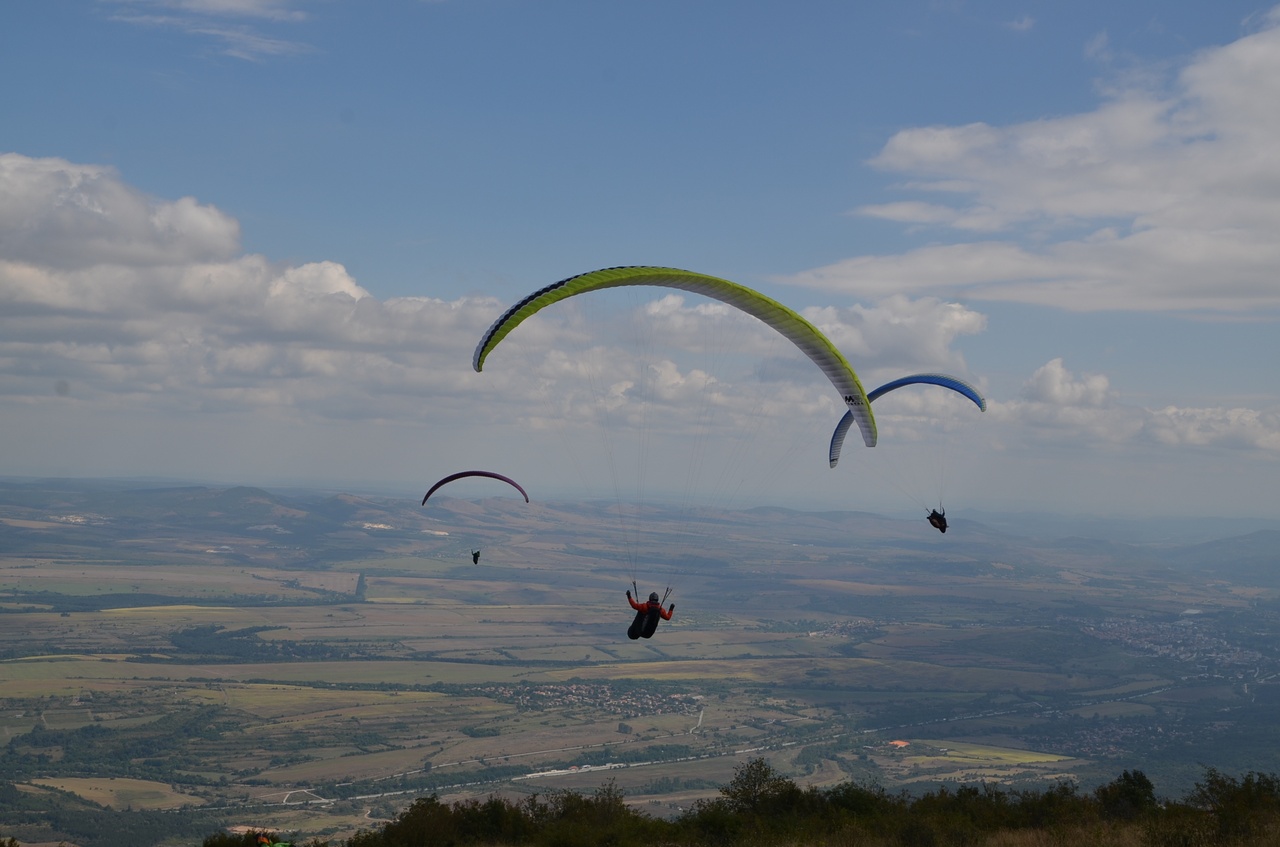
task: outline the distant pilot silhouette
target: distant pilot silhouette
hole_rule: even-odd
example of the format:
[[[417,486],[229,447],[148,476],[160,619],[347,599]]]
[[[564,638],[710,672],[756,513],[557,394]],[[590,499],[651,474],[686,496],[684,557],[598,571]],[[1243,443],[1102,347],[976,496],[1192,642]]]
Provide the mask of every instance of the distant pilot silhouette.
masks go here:
[[[945,510],[939,511],[933,509],[928,517],[929,524],[944,534],[947,530],[948,526],[945,514]]]

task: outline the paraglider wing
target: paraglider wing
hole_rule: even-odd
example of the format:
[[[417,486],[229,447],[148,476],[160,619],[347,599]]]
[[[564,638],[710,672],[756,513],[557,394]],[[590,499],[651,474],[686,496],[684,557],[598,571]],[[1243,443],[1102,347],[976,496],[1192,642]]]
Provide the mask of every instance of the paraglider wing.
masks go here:
[[[847,431],[852,426],[853,418],[850,412],[846,411],[837,425],[833,433],[829,448],[829,467],[834,468],[838,463]]]
[[[976,404],[985,413],[987,406],[986,401],[975,387],[964,381],[952,376],[941,374],[917,374],[896,379],[877,388],[866,395],[869,403],[891,391],[904,386],[918,384],[936,385],[950,389],[966,397]],[[838,462],[846,434],[854,420],[850,412],[846,412],[833,433],[829,449],[829,466],[835,468]]]
[[[927,373],[907,376],[892,381],[881,386],[868,394],[868,400],[872,401],[889,392],[906,385],[921,384],[935,385],[950,389],[970,399],[982,411],[986,411],[987,403],[975,387],[964,381],[948,375]]]
[[[517,489],[528,504],[529,500],[528,495],[522,487],[513,480],[500,474],[486,471],[473,470],[455,473],[445,477],[434,484],[428,491],[421,502],[424,506],[433,493],[443,486],[458,479],[469,477],[486,477],[505,482]]]
[[[574,295],[621,286],[657,286],[687,291],[720,301],[754,316],[790,340],[818,366],[836,388],[849,409],[846,415],[858,424],[867,447],[876,444],[876,428],[868,397],[852,367],[830,340],[808,320],[784,305],[747,287],[716,277],[678,269],[662,267],[630,266],[603,269],[568,278],[539,290],[513,305],[485,332],[474,353],[473,368],[481,372],[486,357],[513,330],[527,318],[544,308]]]

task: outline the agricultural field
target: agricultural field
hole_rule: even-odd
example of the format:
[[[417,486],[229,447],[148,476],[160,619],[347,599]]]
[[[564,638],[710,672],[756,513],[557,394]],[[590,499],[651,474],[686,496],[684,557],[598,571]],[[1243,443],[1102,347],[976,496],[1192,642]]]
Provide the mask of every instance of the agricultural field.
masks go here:
[[[855,513],[730,512],[714,515],[721,540],[690,555],[679,515],[654,506],[641,547],[656,565],[641,593],[671,584],[677,613],[651,640],[628,640],[630,571],[614,560],[606,505],[442,500],[431,514],[391,498],[274,495],[257,489],[42,490],[28,487],[0,495],[0,772],[17,799],[0,807],[0,833],[52,841],[75,834],[41,827],[39,809],[160,812],[207,826],[252,825],[310,837],[342,836],[386,819],[426,793],[449,799],[595,789],[609,779],[650,815],[671,815],[717,793],[742,763],[759,756],[804,786],[862,780],[905,791],[950,782],[1101,784],[1125,769],[1142,768],[1166,795],[1183,795],[1204,766],[1264,770],[1279,679],[1280,589],[1258,565],[1272,539],[1240,545],[1235,568],[1217,552],[1116,544],[1088,545],[1036,542],[958,520],[945,538],[911,523]]]

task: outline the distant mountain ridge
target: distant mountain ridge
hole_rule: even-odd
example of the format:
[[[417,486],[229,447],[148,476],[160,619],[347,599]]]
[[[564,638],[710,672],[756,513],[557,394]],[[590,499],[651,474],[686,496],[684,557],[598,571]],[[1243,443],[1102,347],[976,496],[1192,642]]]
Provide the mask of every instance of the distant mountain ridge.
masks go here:
[[[1280,583],[1280,525],[1219,538],[1156,542],[1150,540],[1166,522],[1032,517],[1028,515],[954,514],[946,536],[933,531],[924,520],[908,520],[859,511],[804,511],[764,505],[741,510],[685,509],[663,503],[620,504],[613,501],[551,501],[526,504],[511,496],[468,501],[440,496],[425,510],[416,499],[322,492],[276,492],[252,486],[140,485],[131,480],[0,480],[0,540],[15,555],[46,548],[63,525],[82,542],[183,532],[285,538],[290,544],[320,547],[375,553],[399,539],[455,535],[481,546],[489,539],[524,533],[543,539],[558,535],[568,540],[598,534],[624,510],[628,520],[678,529],[694,511],[703,537],[748,544],[755,539],[833,554],[862,552],[887,565],[895,561],[933,561],[947,567],[1015,560],[1027,567],[1057,568],[1076,560],[1134,568],[1202,568],[1222,576],[1267,585]],[[1205,520],[1201,531],[1237,524]],[[1090,528],[1114,532],[1094,535],[1078,531]],[[703,551],[691,548],[686,555],[699,556]]]

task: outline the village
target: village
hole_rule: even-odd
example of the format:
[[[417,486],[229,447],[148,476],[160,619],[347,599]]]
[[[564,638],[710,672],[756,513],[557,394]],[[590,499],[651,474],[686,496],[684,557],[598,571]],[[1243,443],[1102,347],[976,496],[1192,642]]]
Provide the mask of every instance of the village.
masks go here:
[[[1240,679],[1250,676],[1260,678],[1276,671],[1276,657],[1266,655],[1258,650],[1232,643],[1216,629],[1212,618],[1204,618],[1198,610],[1187,610],[1175,621],[1165,621],[1131,618],[1112,618],[1099,623],[1079,621],[1081,631],[1096,638],[1115,642],[1148,656],[1160,657],[1193,664],[1208,675]]]

